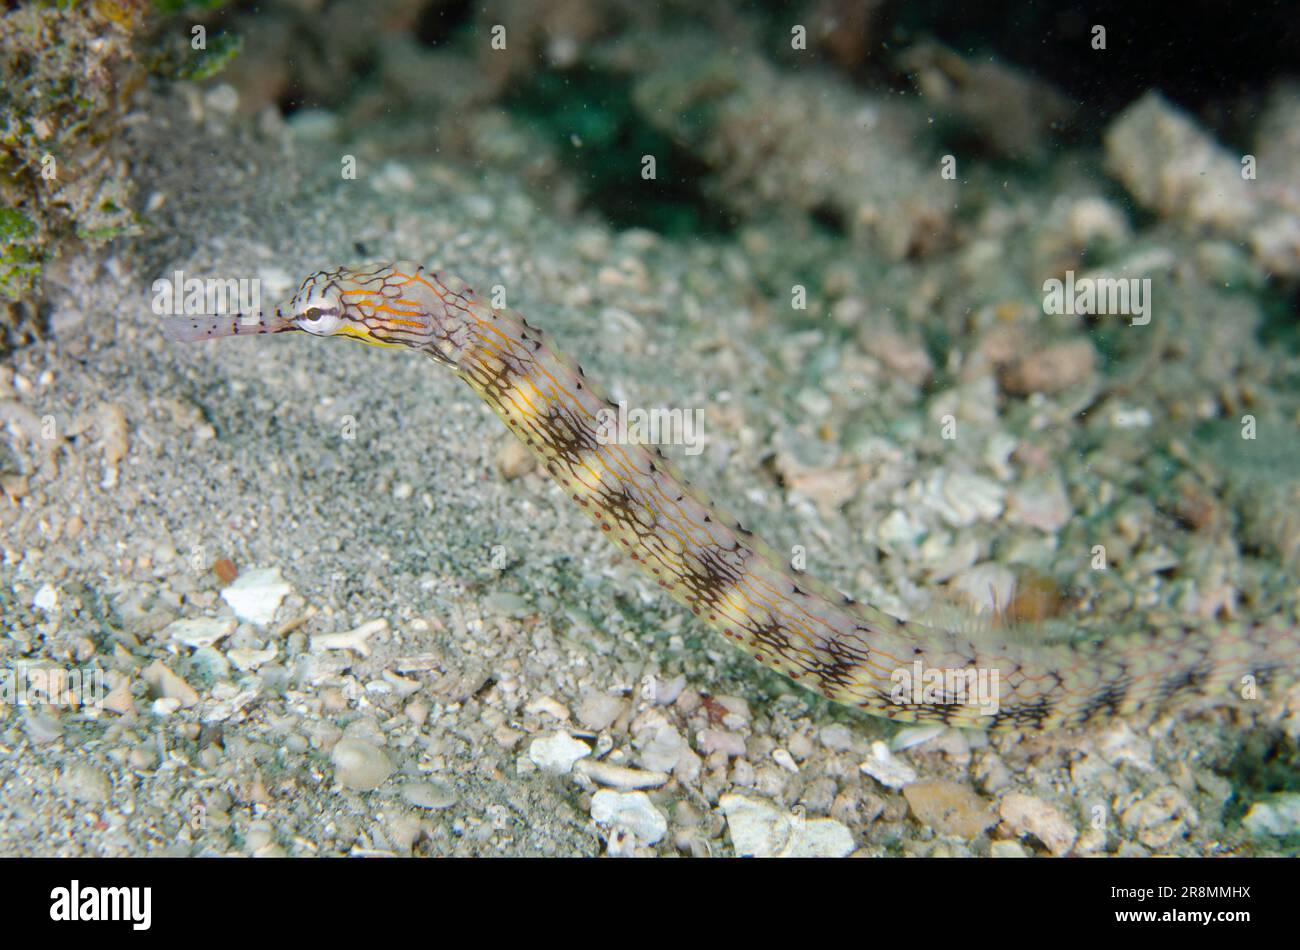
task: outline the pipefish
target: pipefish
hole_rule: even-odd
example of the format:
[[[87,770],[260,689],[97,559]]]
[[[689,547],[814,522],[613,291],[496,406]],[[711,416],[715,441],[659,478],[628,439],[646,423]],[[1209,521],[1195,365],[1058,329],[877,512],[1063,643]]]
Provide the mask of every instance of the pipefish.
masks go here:
[[[791,567],[768,545],[690,488],[660,448],[610,442],[601,432],[600,412],[616,406],[547,335],[514,310],[493,308],[459,279],[407,262],[319,271],[306,278],[288,302],[250,318],[172,318],[163,329],[169,339],[189,341],[236,335],[302,331],[315,336],[346,336],[370,345],[415,350],[452,371],[492,408],[570,498],[663,589],[759,662],[835,701],[896,721],[944,723],[963,727],[1046,730],[1168,707],[1191,697],[1222,694],[1232,686],[1294,681],[1300,666],[1300,627],[1279,615],[1250,623],[1228,622],[1214,636],[1193,627],[1176,627],[1129,636],[1046,645],[982,639],[893,617]],[[922,670],[945,673],[922,690],[899,688]],[[979,673],[993,693],[978,697],[968,687]]]

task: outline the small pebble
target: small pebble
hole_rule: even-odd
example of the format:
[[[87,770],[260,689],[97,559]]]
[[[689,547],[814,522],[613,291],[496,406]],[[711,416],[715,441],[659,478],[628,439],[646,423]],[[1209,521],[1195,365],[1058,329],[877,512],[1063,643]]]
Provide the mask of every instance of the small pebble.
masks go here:
[[[1287,837],[1300,834],[1300,792],[1277,793],[1266,800],[1254,802],[1242,820],[1242,826],[1253,838],[1272,837]]]
[[[331,754],[331,760],[336,767],[335,778],[342,786],[358,791],[368,791],[378,787],[393,773],[394,767],[384,752],[370,743],[351,738],[343,738],[336,743]]]
[[[865,328],[860,334],[859,339],[864,350],[881,361],[892,376],[899,376],[913,386],[921,386],[933,375],[934,369],[933,361],[924,346],[891,330],[881,330],[877,328]]]
[[[227,116],[233,115],[239,107],[239,95],[237,90],[229,84],[223,83],[210,88],[204,95],[204,105],[214,112]]]
[[[1073,511],[1059,476],[1036,478],[1015,486],[1009,492],[1007,502],[1007,520],[1013,524],[1020,523],[1054,535],[1072,520]]]
[[[58,606],[58,590],[48,583],[41,586],[33,598],[32,605],[37,608],[48,613],[56,610]]]
[[[744,737],[736,733],[712,729],[702,729],[697,737],[697,748],[707,756],[719,751],[728,757],[744,756],[746,750]]]
[[[527,600],[518,594],[506,591],[494,591],[483,598],[481,603],[484,611],[488,613],[516,617],[526,616],[534,610]]]
[[[157,756],[153,749],[147,746],[137,746],[130,751],[128,758],[128,764],[135,769],[145,771],[155,768],[157,764]]]
[[[845,725],[838,723],[825,726],[820,730],[819,737],[822,744],[830,751],[842,752],[850,750],[853,744],[853,736],[851,730]]]
[[[660,706],[672,704],[682,693],[686,685],[686,677],[681,674],[667,679],[656,676],[647,676],[643,684],[642,695],[648,701]]]
[[[1032,393],[1056,394],[1091,379],[1096,367],[1097,358],[1095,349],[1088,339],[1080,339],[1052,345],[1035,351],[1008,369],[1002,376],[1001,383],[1004,390],[1015,395],[1026,395]]]
[[[511,439],[503,444],[497,456],[497,466],[503,478],[507,480],[513,480],[523,476],[535,467],[535,459],[525,445],[515,439]]]
[[[124,716],[134,716],[136,711],[131,690],[131,680],[124,675],[110,691],[103,701],[103,708],[111,712]]]
[[[273,829],[269,823],[262,821],[257,821],[250,824],[244,836],[245,849],[250,853],[255,853],[273,843]]]
[[[78,802],[91,805],[101,804],[109,799],[112,788],[108,777],[99,769],[87,763],[78,763],[68,767],[63,773],[59,783],[62,790]]]
[[[1002,798],[999,808],[1000,817],[1014,835],[1021,836],[1031,834],[1040,841],[1056,856],[1068,854],[1073,847],[1077,838],[1077,832],[1074,826],[1058,808],[1035,797],[1018,792],[1010,792]]]
[[[592,693],[585,696],[578,705],[576,715],[578,722],[586,728],[598,732],[604,730],[614,723],[623,713],[627,706],[626,700],[606,693]]]
[[[186,682],[167,667],[159,659],[141,671],[141,676],[159,697],[177,702],[177,708],[193,706],[199,702],[199,694]]]
[[[730,729],[737,729],[751,721],[752,715],[748,704],[743,698],[725,695],[718,695],[711,698],[712,703],[721,708],[724,712],[722,719],[723,725]]]
[[[23,724],[29,739],[34,745],[43,745],[55,741],[63,735],[63,724],[59,719],[42,711],[34,709],[28,709],[25,713]]]
[[[231,584],[238,576],[238,571],[233,561],[228,558],[219,558],[212,565],[212,570],[218,579],[220,583],[224,586]]]
[[[639,753],[639,762],[644,768],[654,771],[670,772],[675,768],[687,746],[686,741],[670,723],[664,721],[637,732],[634,741]]]
[[[991,843],[990,848],[990,856],[997,858],[1022,858],[1029,857],[1028,853],[1019,842],[1012,840],[998,840]]]
[[[805,761],[814,754],[815,749],[811,739],[805,732],[797,732],[790,736],[787,742],[787,747],[790,754],[796,761]]]
[[[784,748],[778,748],[772,751],[773,761],[782,768],[791,773],[798,773],[799,768],[790,752]]]
[[[525,713],[531,715],[545,715],[558,721],[565,722],[570,718],[569,710],[560,702],[549,696],[542,695],[531,698],[524,708]]]
[[[1164,849],[1176,840],[1186,835],[1190,829],[1198,824],[1198,815],[1182,791],[1171,785],[1156,790],[1122,812],[1120,816],[1121,824],[1128,830],[1135,833],[1139,842],[1154,850]]]
[[[418,808],[437,810],[449,807],[457,801],[455,791],[448,783],[438,780],[421,781],[403,784],[401,791],[403,798],[410,804]]]
[[[982,521],[989,522],[996,520],[1002,513],[1004,506],[1005,488],[993,479],[967,472],[948,472],[940,470],[925,483],[921,501],[953,527],[966,528]]]
[[[157,716],[164,718],[174,714],[181,708],[181,701],[173,697],[160,697],[151,704],[151,711]]]
[[[987,803],[965,785],[948,781],[914,783],[904,788],[903,793],[915,818],[939,834],[968,839],[978,836],[987,828],[996,823],[996,819]]]

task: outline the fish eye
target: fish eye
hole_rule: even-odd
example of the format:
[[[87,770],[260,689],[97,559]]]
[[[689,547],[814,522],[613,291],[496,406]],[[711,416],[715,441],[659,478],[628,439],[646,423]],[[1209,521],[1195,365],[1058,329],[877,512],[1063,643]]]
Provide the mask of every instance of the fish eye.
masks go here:
[[[294,320],[295,324],[302,329],[317,335],[330,335],[334,333],[340,324],[340,308],[335,304],[328,301],[317,301],[318,305],[307,307],[299,311]]]

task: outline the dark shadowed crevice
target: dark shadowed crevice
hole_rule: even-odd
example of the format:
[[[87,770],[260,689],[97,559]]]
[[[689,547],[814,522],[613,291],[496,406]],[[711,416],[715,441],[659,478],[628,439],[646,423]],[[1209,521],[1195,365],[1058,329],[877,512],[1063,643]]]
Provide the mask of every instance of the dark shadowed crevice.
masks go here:
[[[564,150],[566,164],[572,163],[581,175],[585,204],[617,228],[647,228],[669,236],[726,235],[734,230],[736,219],[700,187],[713,171],[689,151],[646,123],[638,114],[631,97],[631,83],[626,77],[588,67],[561,73],[542,71],[531,75],[509,92],[503,103],[506,108],[528,121]],[[655,176],[652,181],[642,176],[644,156],[654,156]]]

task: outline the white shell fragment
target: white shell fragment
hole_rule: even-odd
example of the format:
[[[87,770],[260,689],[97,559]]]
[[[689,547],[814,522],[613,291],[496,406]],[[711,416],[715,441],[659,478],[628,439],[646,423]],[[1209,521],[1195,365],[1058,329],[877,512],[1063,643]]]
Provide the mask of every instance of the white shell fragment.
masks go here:
[[[945,522],[954,527],[969,527],[980,521],[994,521],[1001,513],[1004,506],[1005,489],[997,482],[983,476],[962,472],[949,473],[941,471],[930,478],[926,483],[926,490],[922,497],[923,504],[938,514]]]
[[[731,839],[737,855],[759,857],[843,857],[852,852],[855,846],[851,831],[841,823],[829,818],[807,819],[801,815],[788,813],[761,799],[730,793],[722,796],[718,804],[726,818]]]
[[[211,647],[232,632],[237,624],[230,618],[223,619],[204,617],[176,620],[165,628],[165,635],[172,640],[194,648]]]
[[[917,778],[916,771],[899,759],[895,757],[884,742],[878,740],[872,743],[869,758],[860,765],[860,770],[888,788],[900,789],[915,782]]]
[[[48,613],[55,611],[58,606],[58,592],[56,588],[47,583],[40,587],[33,599],[32,605],[36,608]]]
[[[243,573],[231,584],[221,591],[221,596],[240,620],[262,626],[271,623],[280,604],[292,590],[291,586],[284,580],[278,567],[256,569]]]
[[[923,744],[941,735],[950,728],[946,725],[941,723],[935,723],[903,728],[889,741],[889,747],[891,751],[898,752]]]
[[[659,787],[667,783],[670,777],[666,772],[635,769],[599,760],[589,759],[575,763],[574,770],[599,784],[613,788],[630,790]]]
[[[542,770],[556,774],[568,774],[576,761],[591,754],[592,750],[589,745],[563,732],[558,732],[532,740],[528,750],[528,756],[531,762]]]
[[[610,853],[621,853],[620,845],[650,846],[661,840],[667,833],[667,819],[652,803],[647,795],[641,791],[621,792],[601,789],[592,796],[591,816],[597,823],[610,828]]]
[[[387,630],[389,626],[387,619],[380,618],[364,623],[349,631],[321,634],[312,637],[310,645],[313,652],[340,649],[348,649],[364,657],[370,657],[369,637]]]
[[[273,660],[277,654],[277,647],[272,644],[263,649],[241,648],[230,649],[226,653],[227,659],[242,671],[252,670]]]

